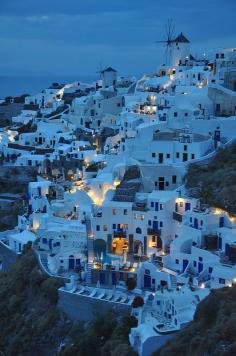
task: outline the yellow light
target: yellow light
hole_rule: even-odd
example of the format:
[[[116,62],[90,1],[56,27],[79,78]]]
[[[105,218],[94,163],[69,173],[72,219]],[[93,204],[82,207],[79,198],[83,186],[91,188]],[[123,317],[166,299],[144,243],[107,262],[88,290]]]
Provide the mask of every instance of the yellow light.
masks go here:
[[[201,289],[204,289],[205,288],[205,284],[203,282],[200,286]]]

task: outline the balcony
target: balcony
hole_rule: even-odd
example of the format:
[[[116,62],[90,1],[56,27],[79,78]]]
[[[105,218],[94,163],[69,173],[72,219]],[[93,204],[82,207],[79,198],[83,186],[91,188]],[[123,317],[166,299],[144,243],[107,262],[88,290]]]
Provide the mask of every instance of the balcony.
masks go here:
[[[149,228],[148,227],[147,232],[148,235],[159,236],[160,238],[161,234],[161,230],[156,228]]]
[[[173,212],[173,220],[180,222],[182,222],[183,217],[182,214],[175,212]]]
[[[126,230],[117,230],[113,232],[113,238],[127,238],[127,234]]]

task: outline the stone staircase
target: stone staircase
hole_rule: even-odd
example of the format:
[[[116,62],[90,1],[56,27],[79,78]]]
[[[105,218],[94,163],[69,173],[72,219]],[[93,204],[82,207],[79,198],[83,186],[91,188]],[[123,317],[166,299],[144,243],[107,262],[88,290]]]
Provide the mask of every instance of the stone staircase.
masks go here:
[[[173,275],[169,275],[170,277],[170,285],[171,289],[175,290],[177,287],[177,277]]]
[[[85,222],[86,226],[87,238],[88,259],[87,268],[87,272],[86,279],[87,283],[91,283],[92,281],[92,268],[94,257],[94,238],[91,226],[91,221],[89,217],[86,217],[86,221]]]

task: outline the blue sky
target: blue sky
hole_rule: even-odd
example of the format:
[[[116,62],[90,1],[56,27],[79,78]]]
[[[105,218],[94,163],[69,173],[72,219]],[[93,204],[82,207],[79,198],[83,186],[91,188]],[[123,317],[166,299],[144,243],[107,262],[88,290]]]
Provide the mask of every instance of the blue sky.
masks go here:
[[[156,44],[155,40],[164,38],[164,27],[169,17],[174,20],[176,36],[181,30],[192,41],[192,53],[205,52],[208,48],[236,46],[236,33],[235,24],[236,0],[114,0],[0,0],[0,44],[1,48],[0,63],[0,75],[51,75],[57,74],[64,75],[95,74],[100,62],[117,68],[120,74],[128,75],[152,72],[158,64],[162,63],[164,50],[162,46]]]

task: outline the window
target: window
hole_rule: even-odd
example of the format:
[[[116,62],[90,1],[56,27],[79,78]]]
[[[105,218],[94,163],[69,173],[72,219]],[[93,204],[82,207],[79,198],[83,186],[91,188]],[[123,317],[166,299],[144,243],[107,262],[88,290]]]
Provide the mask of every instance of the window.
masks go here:
[[[203,260],[203,258],[201,257],[199,257],[199,261],[202,262]]]
[[[193,266],[196,267],[197,266],[197,262],[195,261],[193,261]]]
[[[157,302],[157,305],[159,305],[161,304],[160,300],[157,300],[156,304]]]
[[[184,151],[187,151],[187,145],[184,145]]]
[[[195,159],[195,154],[191,154],[191,159]]]
[[[152,153],[152,157],[155,158],[156,154],[154,153]]]
[[[176,259],[175,262],[177,264],[179,264],[179,259]]]
[[[174,117],[177,117],[178,115],[178,113],[176,112],[174,112]]]
[[[156,242],[156,238],[154,234],[152,237],[152,242],[155,243]]]
[[[103,231],[107,231],[108,229],[108,225],[103,225]]]
[[[118,214],[117,213],[116,209],[112,209],[112,214],[114,215]]]
[[[180,153],[178,151],[176,154],[176,158],[179,158],[180,157]]]
[[[160,210],[163,210],[163,204],[160,204]]]
[[[188,115],[188,113],[185,113],[186,118]]]
[[[124,224],[124,229],[127,230],[128,230],[128,224]]]
[[[117,103],[117,107],[120,107],[122,105],[119,103]]]
[[[151,207],[154,207],[154,202],[151,202]]]
[[[182,201],[179,203],[179,206],[182,208],[184,204]]]
[[[136,212],[134,215],[134,219],[137,219],[138,218],[138,214]]]
[[[43,244],[47,244],[47,238],[43,238],[42,241]]]
[[[128,213],[127,209],[124,209],[124,215],[127,215]]]
[[[150,275],[150,270],[146,269],[145,270],[145,274]]]
[[[173,175],[172,178],[172,184],[176,184],[177,180],[177,176],[175,175]]]
[[[160,222],[160,228],[164,227],[163,226],[163,222],[161,220]]]
[[[138,234],[142,234],[142,231],[140,227],[137,227],[136,230],[137,235]]]
[[[170,154],[168,152],[167,154],[167,158],[170,158]]]
[[[219,283],[221,284],[225,284],[225,279],[221,278],[219,278]]]
[[[144,214],[141,214],[141,220],[144,220],[144,216],[145,218]]]
[[[151,220],[148,220],[148,225],[151,226]]]
[[[100,225],[96,225],[96,231],[100,231]]]
[[[167,180],[165,183],[166,186],[169,186],[169,182]]]
[[[212,273],[213,269],[214,268],[210,267],[208,269],[209,273]]]
[[[156,279],[152,278],[152,284],[155,284],[155,280]]]
[[[203,220],[201,220],[200,223],[201,226],[203,226]]]
[[[112,227],[113,230],[117,229],[116,228],[116,224],[113,224]]]

